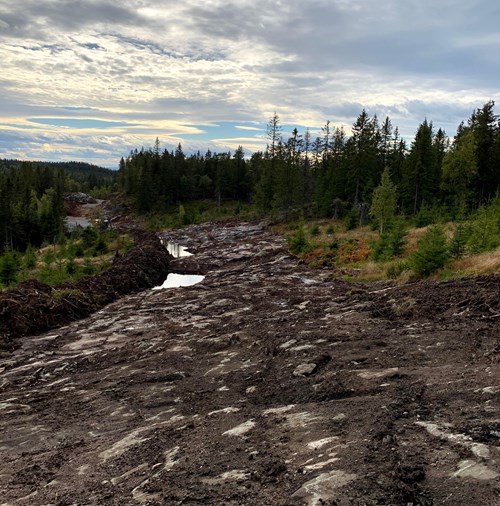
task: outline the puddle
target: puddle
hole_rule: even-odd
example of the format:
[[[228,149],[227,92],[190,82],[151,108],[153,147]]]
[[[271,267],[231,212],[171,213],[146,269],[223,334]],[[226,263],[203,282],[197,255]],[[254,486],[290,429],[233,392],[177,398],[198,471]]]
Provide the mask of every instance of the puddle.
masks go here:
[[[185,247],[177,243],[171,242],[164,243],[163,239],[162,242],[164,244],[168,251],[173,257],[178,258],[179,258],[191,256],[194,255],[188,251]]]
[[[162,284],[153,288],[153,290],[182,287],[190,286],[200,282],[206,277],[202,275],[170,273]],[[181,258],[193,256],[184,246],[174,242],[165,242],[162,238],[161,241],[171,255],[175,258]]]
[[[200,282],[206,277],[202,275],[182,274],[170,273],[165,280],[162,285],[157,286],[152,289],[154,290],[181,287],[191,286]]]

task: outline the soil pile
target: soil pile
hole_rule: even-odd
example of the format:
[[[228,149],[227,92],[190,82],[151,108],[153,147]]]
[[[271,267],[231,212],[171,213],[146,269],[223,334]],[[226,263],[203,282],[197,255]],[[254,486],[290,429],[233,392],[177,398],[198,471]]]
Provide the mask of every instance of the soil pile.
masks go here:
[[[374,313],[391,318],[403,318],[454,319],[474,318],[485,319],[500,319],[500,275],[489,275],[476,278],[454,280],[439,283],[431,282],[418,282],[413,284],[376,291],[373,309]]]

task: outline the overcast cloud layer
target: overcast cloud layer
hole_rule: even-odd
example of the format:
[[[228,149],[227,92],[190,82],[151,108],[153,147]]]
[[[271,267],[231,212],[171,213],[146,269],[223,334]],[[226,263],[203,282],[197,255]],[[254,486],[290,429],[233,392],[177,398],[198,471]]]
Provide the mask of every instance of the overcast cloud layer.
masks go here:
[[[473,110],[491,99],[498,101],[500,77],[500,3],[489,0],[302,0],[273,1],[267,0],[156,0],[43,0],[0,0],[0,158],[82,160],[113,167],[134,148],[153,145],[156,136],[168,150],[182,142],[184,150],[234,150],[240,143],[248,152],[266,147],[265,124],[275,110],[284,124],[319,129],[328,119],[335,125],[350,127],[363,108],[382,119],[388,115],[403,135],[411,139],[425,117],[452,136],[461,120],[467,120]]]

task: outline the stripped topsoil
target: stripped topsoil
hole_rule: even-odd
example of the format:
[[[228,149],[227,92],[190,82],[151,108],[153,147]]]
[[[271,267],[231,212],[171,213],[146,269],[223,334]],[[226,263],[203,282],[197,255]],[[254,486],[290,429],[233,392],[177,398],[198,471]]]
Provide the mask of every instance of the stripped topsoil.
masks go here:
[[[310,270],[287,253],[282,240],[263,226],[241,223],[211,223],[169,233],[169,238],[189,247],[195,256],[170,261],[170,271],[206,274],[204,281],[191,287],[162,290],[144,289],[115,301],[90,316],[51,332],[17,338],[20,347],[0,362],[0,504],[7,505],[400,505],[493,505],[499,502],[500,454],[499,380],[500,282],[499,275],[440,283],[422,282],[400,287],[351,284],[335,279],[329,271]]]

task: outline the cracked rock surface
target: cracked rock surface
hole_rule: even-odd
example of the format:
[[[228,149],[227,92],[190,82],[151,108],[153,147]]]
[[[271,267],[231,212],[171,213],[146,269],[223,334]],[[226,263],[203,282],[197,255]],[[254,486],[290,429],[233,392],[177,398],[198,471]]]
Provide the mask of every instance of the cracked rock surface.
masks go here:
[[[419,283],[401,288],[350,284],[333,278],[328,271],[310,270],[288,254],[280,237],[261,225],[235,222],[198,225],[166,234],[163,239],[181,243],[195,255],[170,261],[170,271],[206,275],[202,282],[188,287],[143,291],[120,299],[88,318],[48,333],[22,338],[22,347],[0,362],[0,505],[335,505],[494,505],[499,497],[500,458],[499,289],[499,276],[439,284]]]

